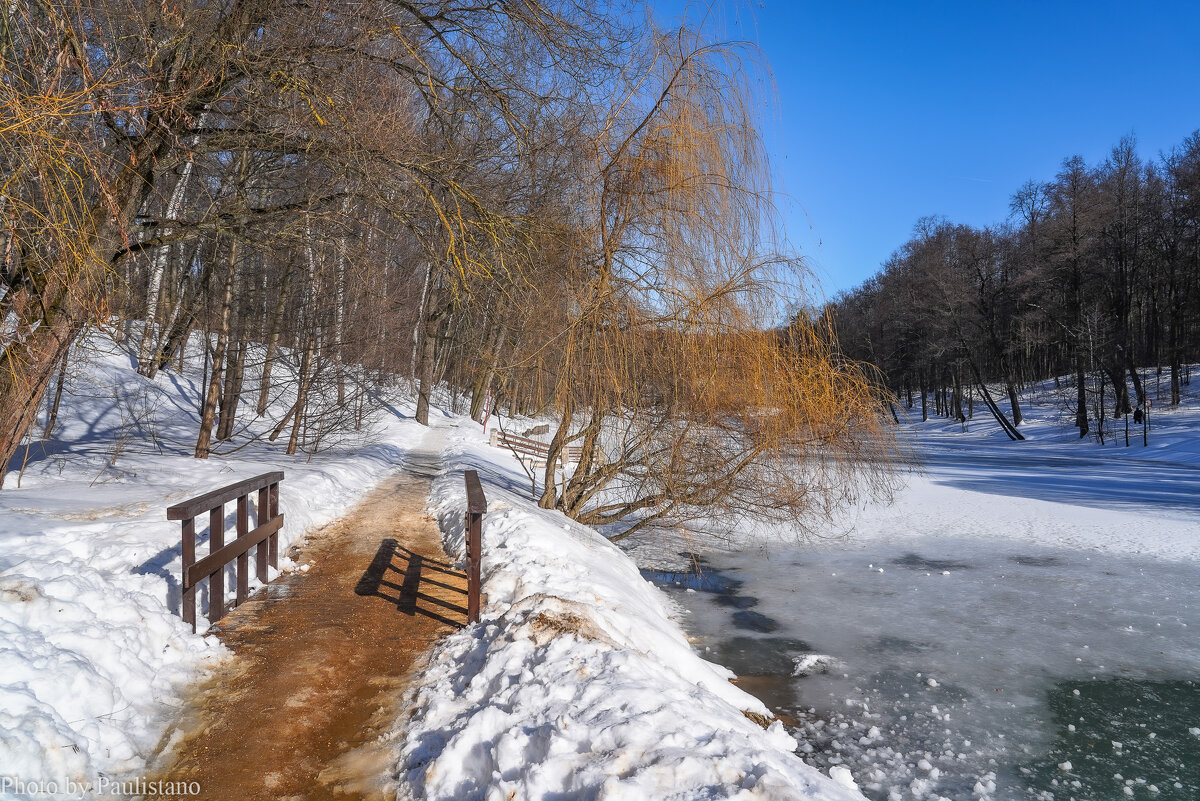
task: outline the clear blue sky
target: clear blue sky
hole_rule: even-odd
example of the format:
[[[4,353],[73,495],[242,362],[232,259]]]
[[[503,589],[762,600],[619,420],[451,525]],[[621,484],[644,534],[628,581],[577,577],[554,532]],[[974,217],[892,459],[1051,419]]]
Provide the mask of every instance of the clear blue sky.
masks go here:
[[[778,96],[766,123],[766,138],[780,189],[788,196],[783,211],[790,241],[805,255],[828,296],[860,283],[909,237],[914,221],[927,214],[943,215],[956,222],[981,225],[1005,220],[1010,196],[1026,179],[1050,180],[1064,158],[1077,153],[1096,165],[1123,135],[1134,133],[1143,157],[1155,157],[1200,127],[1200,1],[1129,2],[920,2],[913,0],[886,2],[808,2],[716,0],[709,32],[757,43],[773,71]],[[685,4],[680,0],[650,0],[661,23],[677,20]],[[708,4],[686,3],[688,19],[698,21]]]

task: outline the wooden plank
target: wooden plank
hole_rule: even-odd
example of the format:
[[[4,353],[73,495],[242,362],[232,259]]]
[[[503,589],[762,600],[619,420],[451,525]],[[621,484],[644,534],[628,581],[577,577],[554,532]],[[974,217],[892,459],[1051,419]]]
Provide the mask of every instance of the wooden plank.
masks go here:
[[[279,510],[279,482],[274,482],[269,487],[269,520],[273,520],[281,517]],[[268,540],[268,559],[270,567],[278,569],[278,538],[277,534],[273,534]],[[282,473],[280,473],[280,479],[282,479]]]
[[[277,471],[259,475],[212,491],[167,508],[167,520],[184,520],[201,514],[240,496],[269,485],[277,485],[284,477],[284,472]]]
[[[195,523],[194,518],[188,518],[182,521],[182,566],[185,577],[187,569],[195,562]],[[181,598],[181,613],[184,622],[190,624],[194,633],[196,629],[196,618],[195,585],[184,580]]]
[[[268,580],[268,547],[266,543],[260,542],[256,549],[256,571],[258,579],[265,584]],[[256,505],[256,526],[266,522],[269,518],[269,489],[265,487],[258,490]]]
[[[478,622],[480,617],[481,589],[481,533],[482,513],[467,512],[468,585],[467,614],[468,623]]]
[[[466,486],[467,502],[467,509],[469,513],[476,514],[482,514],[487,511],[487,503],[480,482],[477,470],[465,470],[464,476]]]
[[[468,469],[464,474],[467,499],[466,527],[468,582],[467,615],[469,623],[478,622],[480,613],[481,579],[481,540],[482,518],[487,509],[486,499],[479,480],[478,471]]]
[[[248,546],[245,551],[238,554],[236,571],[237,577],[236,604],[242,604],[248,596],[249,555],[248,557]],[[237,538],[241,539],[247,537],[249,531],[248,520],[248,495],[241,495],[237,498],[236,517],[236,524]]]
[[[209,614],[210,623],[216,623],[224,614],[224,574],[222,569],[219,569],[209,575],[209,593],[210,597]],[[209,510],[209,555],[201,563],[211,559],[214,552],[219,552],[224,542],[224,509],[223,504]],[[195,583],[197,579],[190,576],[201,574],[189,573],[189,579],[191,583]],[[226,560],[219,562],[218,568],[223,568]]]
[[[274,535],[281,529],[284,519],[282,515],[261,525],[230,543],[212,552],[185,571],[185,580],[192,585],[206,577],[216,576],[219,582],[223,567],[234,559],[248,552],[250,548]]]

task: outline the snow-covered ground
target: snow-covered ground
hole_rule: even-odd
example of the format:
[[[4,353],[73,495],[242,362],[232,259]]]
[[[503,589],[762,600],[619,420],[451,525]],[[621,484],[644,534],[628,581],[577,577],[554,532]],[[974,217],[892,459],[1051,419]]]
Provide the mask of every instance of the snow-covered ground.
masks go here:
[[[861,799],[846,769],[834,766],[831,779],[803,763],[794,753],[797,744],[776,720],[765,729],[746,715],[769,716],[763,703],[730,683],[733,674],[697,656],[673,619],[673,606],[640,576],[633,562],[600,535],[529,501],[527,482],[515,459],[487,446],[477,428],[467,423],[450,432],[443,475],[435,482],[431,503],[446,533],[449,552],[463,554],[464,469],[478,469],[490,504],[484,527],[483,583],[487,596],[481,624],[451,635],[438,646],[414,702],[414,715],[398,735],[400,797],[453,800],[562,799]]]
[[[66,791],[70,785],[137,779],[171,747],[172,721],[187,687],[228,654],[215,640],[193,632],[179,620],[180,524],[164,519],[167,505],[262,471],[286,471],[281,495],[285,545],[340,514],[388,472],[400,468],[409,450],[447,445],[445,471],[435,483],[430,506],[442,522],[450,552],[461,551],[462,469],[479,469],[492,507],[485,524],[485,607],[482,622],[441,642],[413,700],[414,716],[394,733],[396,790],[406,795],[437,799],[642,799],[791,798],[842,801],[861,799],[848,772],[839,766],[825,773],[804,764],[794,753],[797,744],[778,722],[768,724],[766,706],[730,683],[731,672],[698,658],[673,619],[674,605],[640,577],[632,561],[602,537],[528,502],[528,480],[512,456],[487,446],[477,425],[442,413],[431,430],[415,424],[405,401],[382,402],[368,431],[312,458],[283,456],[281,444],[246,438],[270,430],[270,422],[253,422],[232,454],[199,462],[191,457],[196,433],[200,372],[164,373],[152,382],[137,376],[125,351],[98,334],[85,343],[87,363],[72,370],[54,438],[34,446],[0,493],[0,798],[90,798],[95,793]],[[277,398],[273,413],[279,416],[292,399]]]
[[[40,797],[17,791],[16,779],[33,789],[59,783],[140,776],[146,763],[168,744],[161,742],[186,686],[227,653],[215,639],[193,634],[179,617],[180,523],[166,521],[166,506],[237,480],[272,470],[286,471],[279,504],[287,522],[281,536],[281,551],[308,531],[338,517],[378,481],[401,464],[406,450],[424,435],[405,403],[390,404],[357,443],[346,442],[311,459],[284,456],[283,443],[252,443],[233,454],[201,461],[192,458],[197,426],[198,371],[163,373],[153,382],[136,375],[129,356],[104,335],[94,335],[76,351],[89,364],[71,369],[54,438],[20,453],[8,478],[0,495],[0,797]],[[269,423],[254,423],[249,434],[270,430]],[[286,397],[273,406],[277,416],[291,401]]]
[[[477,425],[443,413],[432,430],[416,425],[405,400],[380,401],[367,430],[312,458],[283,456],[281,444],[247,439],[271,427],[258,421],[239,435],[240,450],[204,461],[192,459],[200,371],[142,379],[121,347],[98,334],[85,343],[87,366],[72,370],[56,436],[21,455],[0,494],[0,798],[33,798],[45,784],[135,778],[170,746],[171,723],[186,688],[227,653],[213,639],[194,634],[178,619],[179,525],[164,519],[167,505],[255,473],[283,469],[284,545],[340,514],[417,447],[444,449],[444,468],[429,499],[452,553],[462,553],[463,468],[479,469],[492,508],[485,521],[484,620],[440,642],[411,700],[414,715],[391,734],[398,793],[430,799],[669,798],[860,799],[851,771],[875,797],[937,798],[942,751],[917,754],[889,744],[861,706],[827,722],[846,734],[830,736],[818,716],[789,731],[765,718],[767,706],[731,683],[731,672],[698,657],[679,627],[680,606],[643,581],[630,558],[594,532],[530,502],[526,475],[511,456],[487,446]],[[892,504],[865,502],[831,523],[805,553],[830,576],[760,594],[809,598],[796,609],[741,615],[752,626],[792,613],[823,631],[847,633],[839,592],[883,598],[887,610],[921,629],[920,607],[900,602],[914,581],[944,581],[944,604],[967,626],[978,580],[1024,569],[1077,582],[1073,568],[1109,566],[1141,600],[1124,606],[1131,637],[1160,623],[1180,642],[1195,605],[1194,588],[1170,578],[1199,564],[1200,387],[1190,387],[1183,408],[1155,407],[1149,448],[1114,437],[1103,448],[1074,436],[1064,404],[1046,388],[1025,397],[1027,442],[1009,443],[992,421],[907,423],[920,445],[923,465]],[[689,535],[635,539],[627,550],[649,564],[692,565],[683,549],[712,543]],[[743,532],[738,553],[712,557],[768,564],[770,554],[793,553],[791,531]],[[1034,665],[1103,670],[1072,647]],[[1151,590],[1176,593],[1177,614],[1157,620]],[[946,670],[922,678],[922,692],[947,692]],[[1193,659],[1190,651],[1163,646],[1167,667]],[[1008,595],[1037,595],[1040,577],[1025,587],[1001,586]],[[975,751],[947,736],[950,761]],[[812,658],[797,665],[816,675],[835,663]],[[971,795],[993,798],[986,769]],[[751,638],[750,646],[777,657],[780,646]],[[895,648],[924,647],[915,634]],[[291,402],[275,398],[276,417]],[[1055,632],[1053,621],[1030,627]]]

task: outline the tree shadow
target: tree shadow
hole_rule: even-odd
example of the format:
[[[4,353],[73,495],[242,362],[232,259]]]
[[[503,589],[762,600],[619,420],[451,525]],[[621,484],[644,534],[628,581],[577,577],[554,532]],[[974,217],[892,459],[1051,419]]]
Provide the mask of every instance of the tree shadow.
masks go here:
[[[466,606],[466,574],[455,570],[447,563],[418,554],[399,544],[395,539],[387,538],[382,541],[372,561],[355,587],[355,594],[364,597],[379,597],[393,603],[401,613],[412,616],[421,615],[457,628],[465,627]],[[460,597],[463,605],[452,602]]]

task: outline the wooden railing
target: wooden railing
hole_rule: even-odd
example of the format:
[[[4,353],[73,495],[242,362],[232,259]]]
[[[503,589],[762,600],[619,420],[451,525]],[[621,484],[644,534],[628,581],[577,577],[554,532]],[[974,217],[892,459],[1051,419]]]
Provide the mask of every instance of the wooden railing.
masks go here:
[[[503,447],[513,452],[518,459],[529,458],[533,461],[533,466],[543,466],[549,456],[550,447],[547,443],[534,439],[504,432],[494,428],[490,435],[490,444],[494,447]],[[581,446],[569,445],[560,450],[559,462],[578,462],[582,451]]]
[[[481,580],[481,540],[482,518],[487,509],[487,503],[476,470],[468,470],[464,472],[467,501],[465,525],[467,557],[467,577],[468,581],[467,614],[468,624],[478,622],[480,614]]]
[[[235,607],[247,598],[249,578],[249,549],[256,546],[256,573],[260,582],[268,582],[268,566],[278,568],[278,533],[282,527],[284,517],[279,512],[279,485],[284,477],[283,472],[271,472],[238,482],[167,508],[167,520],[182,520],[182,589],[181,610],[182,618],[196,630],[196,586],[202,580],[207,580],[209,591],[209,622],[216,623],[224,615],[224,567],[236,559],[237,564]],[[209,518],[209,536],[208,555],[196,560],[195,518],[206,512]],[[236,539],[225,545],[224,504],[236,499]],[[256,528],[249,530],[249,494],[257,491]]]

